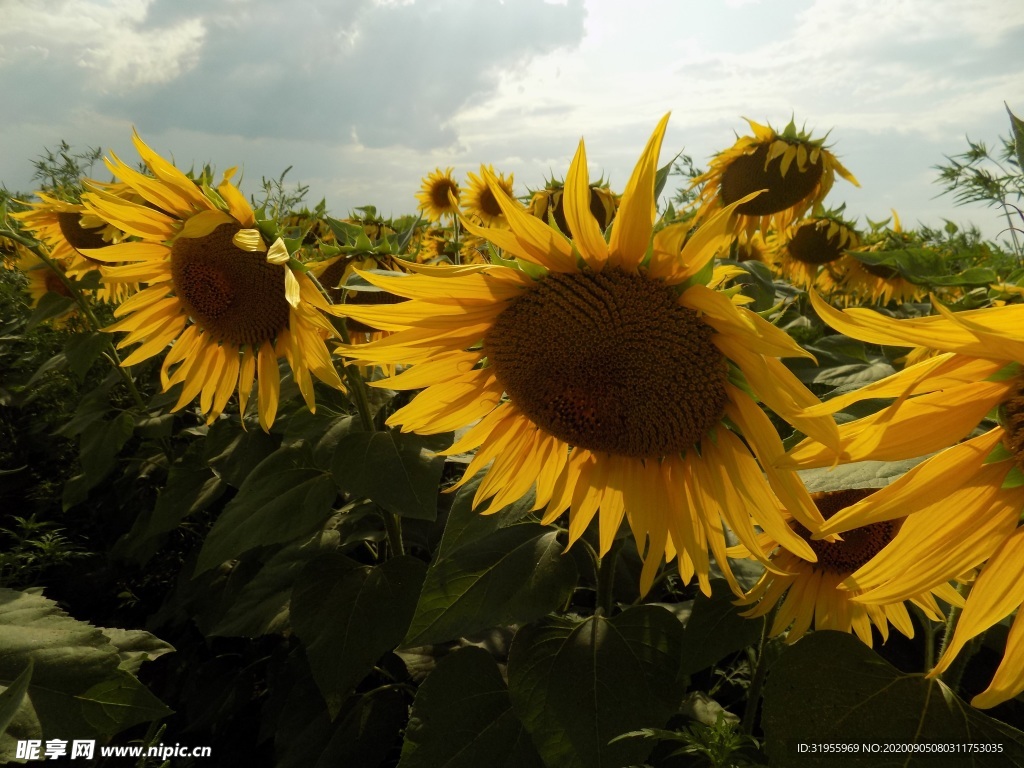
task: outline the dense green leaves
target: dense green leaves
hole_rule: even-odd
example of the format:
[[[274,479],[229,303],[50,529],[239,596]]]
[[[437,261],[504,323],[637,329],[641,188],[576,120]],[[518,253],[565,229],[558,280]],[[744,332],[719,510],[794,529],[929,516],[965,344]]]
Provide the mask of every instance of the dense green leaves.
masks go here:
[[[544,766],[511,705],[507,688],[493,658],[484,650],[470,646],[443,658],[418,690],[408,725],[399,768],[531,768]]]
[[[562,555],[563,547],[556,532],[531,523],[522,523],[495,532],[434,561],[428,570],[413,620],[404,644],[409,646],[443,642],[497,625],[526,622],[544,615],[563,603],[575,584],[576,572],[573,560]]]
[[[388,512],[410,518],[432,520],[436,517],[438,485],[445,460],[434,452],[451,445],[450,435],[424,436],[387,431],[383,432],[354,432],[346,435],[338,441],[332,464],[333,476],[340,489],[355,496],[371,499]]]
[[[836,766],[838,758],[833,754],[797,754],[796,744],[961,744],[1002,744],[1001,753],[981,752],[944,757],[933,753],[914,754],[876,754],[842,758],[842,765],[879,767],[886,766],[964,766],[1024,766],[1024,734],[991,718],[963,702],[939,681],[926,679],[920,674],[902,674],[852,635],[828,631],[812,633],[784,653],[770,669],[764,698],[764,726],[767,750],[775,765],[799,764],[808,768]]]
[[[683,628],[672,614],[656,606],[636,606],[610,619],[597,615],[579,623],[554,619],[523,627],[515,637],[509,658],[508,679],[513,706],[531,736],[546,765],[559,768],[612,768],[641,762],[652,747],[643,741],[630,739],[609,743],[618,735],[645,727],[663,727],[679,705],[683,690],[680,673]]]
[[[16,729],[21,738],[95,738],[116,733],[134,724],[165,717],[171,712],[129,672],[141,658],[138,653],[158,655],[169,647],[145,633],[115,634],[109,637],[103,630],[69,617],[50,600],[40,595],[0,589],[0,683],[7,695],[0,701],[0,712]],[[0,752],[0,760],[11,756]],[[39,730],[32,734],[34,722]],[[5,739],[3,749],[11,745]]]
[[[336,489],[329,475],[311,466],[309,452],[301,446],[280,448],[261,462],[242,484],[237,495],[228,504],[207,536],[196,567],[198,574],[255,547],[289,542],[309,533],[324,522],[330,514],[336,495]]]
[[[315,679],[333,717],[348,693],[371,669],[376,661],[400,642],[409,624],[424,571],[423,563],[410,556],[395,557],[376,567],[359,566],[341,554],[326,553],[308,564],[298,578],[292,598],[291,618],[296,634],[303,641]]]
[[[740,615],[740,609],[734,603],[736,598],[723,580],[714,580],[711,598],[699,593],[693,602],[692,608],[683,633],[681,653],[681,671],[685,674],[691,674],[708,667],[728,655],[757,642],[761,631],[762,621],[745,618]]]

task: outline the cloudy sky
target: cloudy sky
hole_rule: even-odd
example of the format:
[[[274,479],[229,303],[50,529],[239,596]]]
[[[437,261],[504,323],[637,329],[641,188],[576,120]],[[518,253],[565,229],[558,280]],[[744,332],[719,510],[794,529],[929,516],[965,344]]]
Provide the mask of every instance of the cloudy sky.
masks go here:
[[[619,191],[660,115],[673,112],[662,155],[684,150],[700,167],[747,129],[743,116],[782,127],[791,117],[822,135],[862,187],[838,180],[829,201],[852,217],[882,219],[895,207],[906,224],[974,221],[991,238],[1003,227],[994,209],[953,206],[950,196],[939,197],[933,166],[966,149],[965,135],[994,145],[1009,129],[1004,103],[1024,115],[1024,4],[1016,0],[633,0],[141,0],[0,0],[0,181],[10,190],[31,190],[32,159],[64,139],[76,147],[98,146],[135,161],[129,137],[133,124],[152,147],[185,167],[211,162],[220,169],[239,164],[244,170],[243,191],[255,193],[261,180],[293,166],[287,178],[310,185],[310,204],[324,197],[335,216],[370,202],[386,214],[412,213],[421,177],[436,167],[453,166],[460,178],[483,163],[515,176],[517,193],[564,174],[581,135],[586,138],[592,175],[603,173]]]

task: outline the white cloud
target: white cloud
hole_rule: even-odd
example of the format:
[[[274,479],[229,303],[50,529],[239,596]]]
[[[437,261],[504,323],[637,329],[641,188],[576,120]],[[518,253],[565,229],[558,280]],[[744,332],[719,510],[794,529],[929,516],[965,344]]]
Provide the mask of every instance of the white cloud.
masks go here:
[[[198,19],[189,19],[168,28],[142,31],[124,30],[114,38],[103,40],[98,46],[86,48],[79,65],[95,72],[99,79],[98,84],[102,90],[122,89],[170,82],[196,66],[206,35],[205,25]]]

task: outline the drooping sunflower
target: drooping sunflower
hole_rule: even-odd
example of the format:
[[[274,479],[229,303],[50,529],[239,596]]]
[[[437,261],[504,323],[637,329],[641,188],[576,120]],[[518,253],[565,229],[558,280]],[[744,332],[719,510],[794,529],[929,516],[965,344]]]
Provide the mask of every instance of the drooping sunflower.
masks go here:
[[[28,210],[12,213],[11,217],[20,221],[24,227],[46,246],[51,256],[63,265],[68,276],[74,278],[84,277],[90,271],[97,270],[104,275],[109,268],[108,262],[89,257],[85,252],[109,246],[122,240],[125,234],[87,210],[82,204],[65,201],[42,192],[36,192],[39,203],[28,203]],[[105,285],[97,291],[97,298],[102,301],[120,301],[135,290],[136,286],[124,282],[111,285]]]
[[[49,265],[29,250],[19,244],[15,244],[18,259],[15,265],[17,269],[23,273],[28,281],[26,288],[30,299],[29,307],[35,309],[46,294],[53,293],[68,298],[74,298],[72,293]],[[55,327],[64,326],[67,322],[77,311],[76,307],[71,306],[55,317],[51,318],[50,323]],[[54,266],[61,270],[60,261],[54,261]]]
[[[549,216],[553,218],[560,232],[568,235],[569,229],[564,210],[564,183],[552,179],[541,189],[532,193],[528,207],[529,213],[547,223]],[[611,191],[607,184],[600,180],[589,184],[589,199],[588,210],[602,231],[606,230],[611,224],[619,207],[620,197]]]
[[[736,229],[740,231],[783,229],[795,220],[822,203],[832,187],[836,174],[857,186],[859,182],[824,145],[825,137],[816,140],[803,130],[798,130],[792,120],[780,134],[769,125],[762,125],[746,118],[753,134],[739,137],[732,147],[718,154],[711,162],[707,171],[692,180],[691,188],[700,186],[698,220],[761,190],[767,191],[737,206]]]
[[[469,185],[462,203],[463,212],[477,218],[485,226],[507,227],[507,223],[504,215],[487,182],[481,176],[468,172]],[[506,179],[504,174],[498,175],[494,174],[492,166],[488,166],[488,171],[507,197],[513,197],[514,174],[510,174]]]
[[[819,280],[818,287],[835,305],[870,304],[885,305],[893,301],[900,303],[923,300],[927,293],[926,289],[905,279],[897,269],[883,264],[872,264],[860,258],[860,254],[869,254],[905,248],[915,245],[914,241],[903,232],[898,214],[892,210],[893,217],[885,222],[872,223],[872,232],[864,238],[867,242],[852,250],[841,259],[828,265]],[[884,227],[891,220],[891,227]]]
[[[772,487],[798,520],[817,527],[821,517],[795,474],[773,469],[783,450],[776,430],[747,387],[776,412],[828,443],[836,435],[832,419],[801,420],[796,411],[816,400],[777,358],[804,353],[786,334],[698,279],[717,252],[729,246],[728,209],[710,220],[683,244],[690,224],[663,227],[651,241],[655,215],[654,180],[667,114],[653,133],[629,181],[607,242],[592,212],[585,148],[581,141],[563,190],[565,218],[572,240],[530,214],[504,192],[485,168],[482,172],[508,220],[510,229],[480,228],[467,221],[467,230],[490,241],[510,258],[508,265],[416,266],[408,276],[363,275],[370,282],[411,301],[388,308],[340,306],[336,312],[394,333],[381,341],[344,351],[362,360],[408,365],[401,374],[375,384],[400,390],[424,389],[388,420],[408,432],[439,433],[472,425],[446,453],[477,450],[460,485],[490,464],[473,500],[493,511],[536,489],[535,507],[549,524],[569,508],[569,541],[574,543],[599,511],[599,548],[606,553],[625,516],[644,558],[640,589],[647,592],[662,561],[677,557],[684,579],[696,574],[703,590],[709,592],[709,547],[739,593],[725,556],[725,525],[756,551],[755,523],[810,560],[814,552],[782,519],[780,508],[753,455],[734,430],[740,430],[765,467]]]
[[[755,261],[766,263],[770,262],[768,246],[760,232],[750,233],[743,233],[733,242],[733,257],[738,261]]]
[[[878,629],[884,642],[888,639],[889,623],[907,637],[913,637],[914,630],[904,599],[868,604],[853,601],[858,591],[841,589],[840,584],[887,546],[894,539],[903,521],[896,519],[872,524],[845,532],[840,540],[812,539],[812,532],[795,520],[790,523],[799,536],[811,546],[817,556],[817,562],[808,562],[779,545],[767,535],[762,534],[763,552],[774,553],[771,558],[778,571],[767,571],[739,604],[754,605],[743,616],[758,617],[766,615],[779,606],[770,630],[772,636],[788,631],[786,643],[794,643],[810,629],[853,632],[867,645],[872,646],[872,624]],[[875,492],[871,487],[813,493],[812,498],[826,521],[841,510]],[[942,611],[935,598],[959,605],[963,602],[956,590],[946,582],[906,598],[921,609],[931,620],[942,621]],[[744,554],[737,548],[736,555]]]
[[[87,256],[125,265],[108,269],[112,279],[140,281],[148,286],[114,310],[120,320],[105,330],[129,332],[118,347],[141,343],[121,364],[130,366],[159,354],[170,344],[160,372],[165,390],[179,383],[184,385],[174,411],[200,397],[199,409],[211,421],[221,414],[236,389],[242,414],[256,382],[259,422],[268,431],[277,413],[280,382],[278,358],[287,358],[294,378],[310,410],[316,408],[311,374],[331,386],[343,388],[323,338],[334,332],[330,322],[321,312],[329,306],[305,274],[292,272],[281,240],[269,247],[255,227],[254,213],[242,194],[229,180],[235,169],[228,170],[213,197],[133,134],[133,142],[153,176],[137,172],[113,155],[106,161],[111,171],[151,206],[134,203],[97,188],[82,197],[87,210],[138,240],[87,251]]]
[[[767,239],[770,260],[776,273],[797,287],[808,289],[816,285],[822,267],[842,258],[847,250],[859,246],[860,240],[857,232],[852,226],[837,215],[830,212],[824,212],[819,215],[797,221]]]
[[[438,168],[422,180],[421,190],[416,196],[419,202],[419,208],[427,217],[430,221],[437,222],[445,215],[455,216],[458,211],[457,202],[460,196],[460,189],[452,174],[453,169],[449,167],[443,172]],[[451,203],[450,196],[454,196],[456,204]]]
[[[903,598],[984,564],[972,589],[952,640],[932,674],[943,671],[969,640],[1024,605],[1024,580],[1020,577],[1024,555],[1024,528],[1018,524],[1024,507],[1024,371],[1024,304],[952,313],[935,303],[940,315],[898,321],[866,309],[834,310],[812,294],[815,309],[829,324],[848,335],[878,344],[928,347],[942,352],[883,380],[810,409],[810,413],[833,412],[864,398],[897,398],[892,405],[878,413],[840,426],[840,454],[809,440],[799,444],[789,456],[799,466],[827,466],[835,461],[892,460],[941,451],[874,495],[838,513],[821,528],[824,535],[907,516],[899,537],[881,554],[851,575],[846,584],[862,592],[856,599],[869,604]],[[988,708],[1024,692],[1024,611],[1018,610],[1001,663],[988,689],[972,699],[975,706]],[[960,443],[992,411],[998,414],[998,427]]]

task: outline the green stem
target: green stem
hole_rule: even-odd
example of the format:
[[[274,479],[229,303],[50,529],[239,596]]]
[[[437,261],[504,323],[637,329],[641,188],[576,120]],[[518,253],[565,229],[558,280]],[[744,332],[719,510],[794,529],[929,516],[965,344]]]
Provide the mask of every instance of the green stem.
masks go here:
[[[356,365],[347,363],[342,367],[352,397],[359,413],[361,423],[365,431],[374,431],[373,417],[365,382]],[[352,346],[345,319],[331,315],[329,319],[345,345]],[[335,305],[329,293],[315,276],[307,271],[308,276],[329,304]]]
[[[388,544],[392,556],[401,556],[405,553],[402,535],[401,519],[398,515],[382,510],[384,518]]]
[[[977,650],[977,646],[970,642],[965,648],[961,650],[955,662],[950,665],[939,677],[951,690],[956,691],[968,659]],[[944,632],[939,654],[940,661],[951,644],[962,609],[958,606],[950,606],[946,619]],[[956,590],[963,598],[967,595],[971,587],[969,583],[959,583]]]
[[[615,539],[606,555],[598,558],[597,588],[596,603],[597,608],[602,610],[606,616],[610,616],[614,608],[614,593],[615,571],[619,552],[622,545],[622,539]]]
[[[935,660],[935,645],[936,629],[935,624],[917,605],[910,605],[911,610],[918,619],[923,629],[924,635],[924,669],[929,670],[934,666]]]
[[[6,228],[0,229],[0,235],[7,237],[23,245],[34,253],[51,270],[64,286],[77,304],[83,317],[92,332],[103,333],[102,326],[96,317],[88,300],[78,288],[76,282],[70,279],[60,267],[38,246],[37,242]],[[104,334],[108,348],[105,353],[111,360],[140,410],[145,408],[146,404],[138,390],[128,369],[123,367],[114,342],[109,334]]]
[[[358,411],[363,429],[368,432],[375,431],[374,423],[365,381],[355,364],[345,364],[343,368],[350,392]],[[381,509],[384,520],[388,544],[392,556],[401,556],[405,553],[402,533],[400,516]],[[345,345],[351,346],[351,340],[344,318],[331,316],[331,322]],[[315,276],[307,272],[310,278],[329,304],[334,304],[330,295]]]
[[[770,637],[770,630],[775,618],[778,607],[777,605],[765,616],[750,685],[747,691],[747,699],[741,724],[741,732],[746,735],[752,735],[767,671],[766,651]]]

